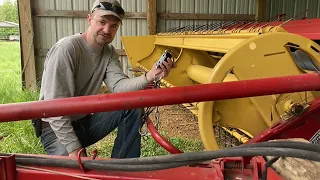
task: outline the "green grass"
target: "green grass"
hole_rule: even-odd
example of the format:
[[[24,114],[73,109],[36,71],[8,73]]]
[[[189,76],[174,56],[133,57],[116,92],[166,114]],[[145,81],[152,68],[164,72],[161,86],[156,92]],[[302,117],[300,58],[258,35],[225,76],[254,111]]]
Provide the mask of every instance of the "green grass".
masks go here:
[[[37,100],[39,96],[39,92],[24,91],[21,87],[21,74],[20,53],[19,42],[0,42],[0,104],[24,102]],[[44,154],[45,152],[39,139],[35,137],[34,131],[30,121],[28,120],[24,121],[4,123],[0,123],[0,136],[4,136],[0,143],[0,152],[5,153],[15,153],[38,154]],[[116,134],[115,131],[108,136],[94,145],[88,148],[88,153],[97,148],[99,157],[110,157],[111,151]],[[159,146],[151,136],[147,136],[142,139],[142,156],[152,156],[168,154],[169,153]],[[176,146],[185,152],[201,151],[203,147],[202,143],[199,141],[192,141],[175,137],[167,137],[163,131],[162,134],[166,137]]]
[[[20,54],[19,42],[0,42],[0,100],[1,104],[14,103],[30,101],[37,100],[39,95],[38,92],[23,91],[21,85]],[[34,133],[33,128],[30,121],[20,121],[18,122],[12,122],[0,123],[0,134],[3,138],[0,142],[0,152],[13,153],[33,153],[40,154],[45,153],[40,143],[38,138],[35,137]]]

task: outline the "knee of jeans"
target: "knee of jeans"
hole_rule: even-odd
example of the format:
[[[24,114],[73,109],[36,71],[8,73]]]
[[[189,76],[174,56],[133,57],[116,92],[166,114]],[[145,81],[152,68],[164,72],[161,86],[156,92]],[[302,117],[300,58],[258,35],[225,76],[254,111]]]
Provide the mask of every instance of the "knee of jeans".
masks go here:
[[[64,145],[62,145],[58,139],[56,139],[49,144],[45,144],[43,143],[45,151],[46,151],[48,155],[64,156],[68,156],[69,154],[66,149]]]
[[[69,155],[64,145],[62,145],[51,128],[52,127],[47,127],[42,129],[42,133],[40,137],[42,144],[45,150],[48,155],[69,156],[67,155]]]
[[[126,113],[131,114],[135,117],[142,117],[144,109],[142,108],[138,108],[136,109],[131,109],[126,111]]]
[[[138,108],[136,109],[131,109],[126,111],[127,116],[129,116],[133,117],[136,121],[136,123],[140,123],[141,119],[142,118],[144,109],[142,108]]]

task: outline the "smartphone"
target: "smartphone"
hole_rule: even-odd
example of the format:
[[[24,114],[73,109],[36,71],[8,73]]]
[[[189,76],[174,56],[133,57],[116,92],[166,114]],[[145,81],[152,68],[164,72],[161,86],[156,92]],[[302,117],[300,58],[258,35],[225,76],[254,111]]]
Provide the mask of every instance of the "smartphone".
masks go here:
[[[167,58],[172,58],[172,50],[165,50],[165,51],[161,56],[157,62],[156,64],[156,68],[160,68],[160,65],[165,61],[166,63],[167,61],[168,63]]]

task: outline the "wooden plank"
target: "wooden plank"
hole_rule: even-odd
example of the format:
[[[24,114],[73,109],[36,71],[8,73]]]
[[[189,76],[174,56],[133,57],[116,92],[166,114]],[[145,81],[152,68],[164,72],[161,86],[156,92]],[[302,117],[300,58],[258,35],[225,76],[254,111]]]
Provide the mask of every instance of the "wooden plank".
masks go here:
[[[156,28],[157,22],[157,1],[155,0],[148,0],[147,3],[147,18],[148,34],[151,35],[155,35],[156,33],[157,26]]]
[[[50,49],[40,49],[36,48],[35,51],[35,56],[41,57],[45,57],[47,54],[49,50]],[[126,53],[124,49],[116,49],[120,57],[121,56],[126,56]]]
[[[150,19],[155,19],[155,22],[158,16],[160,18],[158,19],[177,20],[253,20],[255,19],[255,15],[247,14],[215,14],[195,13],[154,13],[154,9],[152,14],[150,14],[150,12],[147,13],[143,12],[126,12],[125,17],[123,18],[130,19],[148,19],[147,15],[149,13],[149,20]],[[81,11],[59,10],[47,10],[33,9],[32,14],[36,17],[69,17],[82,18],[86,18],[89,12],[87,11]],[[152,2],[153,6],[157,4]],[[148,0],[148,4],[149,4],[149,0]],[[154,14],[157,14],[155,15],[151,15]],[[156,0],[151,0],[154,1]]]
[[[255,19],[255,15],[247,14],[215,14],[197,13],[160,13],[158,14],[160,19],[175,20],[217,20],[253,20]]]
[[[263,21],[265,18],[267,10],[267,0],[256,0],[256,11],[255,18],[259,20],[259,21]]]
[[[20,26],[19,25],[20,31],[21,56],[22,78],[22,84],[24,88],[32,90],[36,90],[37,86],[36,79],[36,70],[35,66],[34,47],[33,36],[34,38],[32,19],[31,12],[31,8],[30,1],[28,0],[19,0],[18,3],[19,22]]]
[[[80,11],[62,10],[49,10],[33,9],[32,12],[33,16],[38,17],[69,17],[82,18],[86,18],[89,12],[87,11]],[[127,19],[146,19],[147,16],[145,12],[126,12],[124,18]]]

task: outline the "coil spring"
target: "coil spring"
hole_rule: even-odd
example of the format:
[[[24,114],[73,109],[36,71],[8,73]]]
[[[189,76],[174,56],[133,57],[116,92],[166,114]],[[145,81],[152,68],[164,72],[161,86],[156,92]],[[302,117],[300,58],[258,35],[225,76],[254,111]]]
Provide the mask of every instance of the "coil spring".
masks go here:
[[[242,163],[238,161],[232,161],[230,162],[226,162],[224,165],[224,167],[227,169],[231,169],[240,170],[244,167],[242,167]]]

